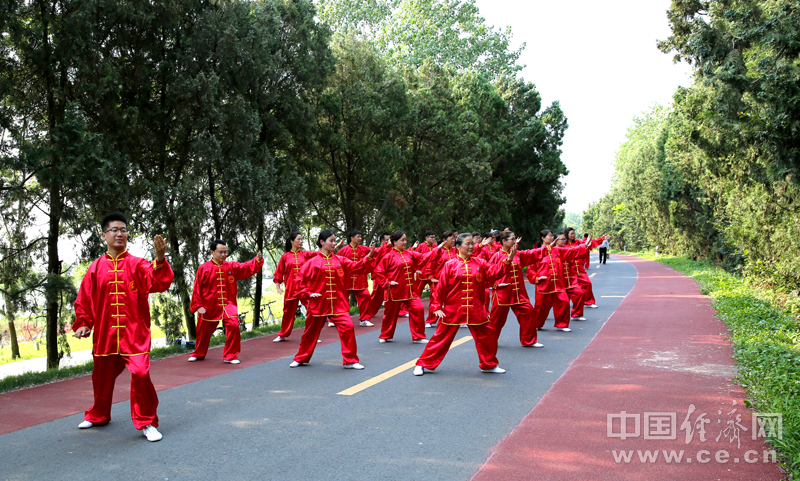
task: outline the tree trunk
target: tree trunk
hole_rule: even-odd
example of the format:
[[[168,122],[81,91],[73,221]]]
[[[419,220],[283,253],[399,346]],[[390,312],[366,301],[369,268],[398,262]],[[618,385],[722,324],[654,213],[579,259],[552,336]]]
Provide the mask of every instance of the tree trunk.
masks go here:
[[[252,330],[259,327],[260,321],[263,279],[263,267],[256,275],[256,285],[254,297],[253,320]],[[263,252],[264,236],[264,225],[263,220],[259,224],[257,234],[257,248],[258,252]]]
[[[11,359],[20,358],[19,344],[15,327],[15,319],[16,309],[9,295],[4,295],[4,299],[6,307],[6,315],[8,322],[9,335],[11,343]]]
[[[195,318],[190,309],[191,303],[188,285],[185,276],[185,262],[180,253],[179,241],[177,237],[174,233],[170,233],[169,237],[171,252],[172,266],[175,278],[176,287],[179,293],[183,309],[184,316],[190,340],[195,340],[197,336]]]
[[[58,369],[59,365],[58,345],[57,341],[59,322],[59,293],[61,289],[58,280],[61,274],[61,263],[58,252],[58,242],[60,235],[60,222],[63,205],[63,199],[61,195],[61,183],[55,175],[49,186],[50,196],[49,230],[47,239],[48,263],[47,273],[48,278],[45,284],[46,316],[46,335],[47,369]]]
[[[221,239],[221,229],[222,227],[219,215],[219,207],[216,200],[215,191],[215,183],[213,173],[213,166],[209,166],[208,170],[209,190],[211,213],[214,226],[215,239]]]

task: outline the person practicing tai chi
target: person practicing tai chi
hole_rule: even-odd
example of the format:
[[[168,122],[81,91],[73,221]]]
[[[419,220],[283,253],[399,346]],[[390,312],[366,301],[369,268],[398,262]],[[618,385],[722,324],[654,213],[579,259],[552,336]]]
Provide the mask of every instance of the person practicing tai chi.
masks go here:
[[[422,376],[426,370],[433,371],[442,362],[462,324],[467,325],[475,341],[481,371],[489,373],[504,373],[496,357],[498,342],[497,331],[489,320],[483,301],[483,292],[487,284],[493,284],[510,272],[510,266],[516,254],[517,246],[513,245],[504,261],[493,265],[472,256],[474,246],[472,235],[465,232],[456,238],[455,245],[459,252],[457,258],[445,263],[438,275],[439,282],[434,289],[430,308],[440,321],[435,333],[418,359],[413,372],[415,376]]]
[[[402,231],[396,231],[389,237],[392,250],[385,254],[375,269],[376,279],[380,279],[381,286],[386,292],[386,297],[384,314],[379,342],[383,343],[393,340],[399,312],[403,304],[410,311],[409,324],[413,343],[427,344],[424,322],[424,310],[419,296],[414,291],[414,278],[417,273],[421,273],[430,260],[439,256],[439,250],[437,245],[426,254],[407,249],[407,235]]]
[[[147,440],[153,442],[161,440],[163,435],[157,429],[159,422],[157,414],[158,398],[149,374],[151,341],[149,294],[163,292],[169,288],[175,276],[165,257],[166,243],[160,235],[154,237],[155,260],[151,262],[127,253],[128,220],[122,213],[114,213],[104,218],[101,223],[102,237],[107,246],[107,253],[92,263],[83,278],[75,304],[75,320],[72,326],[75,338],[92,337],[93,372],[92,377],[94,404],[84,415],[84,421],[77,427],[85,429],[110,423],[115,380],[127,366],[131,376],[130,399],[131,415],[135,428],[142,431]]]
[[[285,244],[285,252],[279,260],[274,273],[274,281],[278,295],[284,295],[283,316],[280,330],[273,342],[286,341],[292,332],[300,301],[297,280],[297,276],[301,268],[309,258],[316,255],[316,251],[302,251],[303,237],[299,232],[292,232],[287,238]]]
[[[413,289],[416,296],[420,298],[426,286],[431,286],[431,267],[434,262],[432,261],[426,264],[421,273],[416,276]],[[422,254],[427,254],[437,247],[436,238],[436,233],[433,231],[426,231],[424,242],[416,247],[415,251]]]
[[[581,321],[585,321],[583,300],[584,298],[584,293],[578,281],[578,276],[577,269],[573,262],[565,259],[563,263],[564,268],[565,288],[569,301],[572,303],[571,320]],[[556,235],[555,247],[566,247],[567,241],[566,237],[562,231]]]
[[[367,273],[352,274],[347,284],[348,298],[350,293],[355,296],[359,311],[360,326],[365,327],[375,326],[370,320],[369,312],[371,300],[368,285]],[[363,237],[361,231],[354,230],[349,233],[348,237],[349,243],[338,251],[337,255],[344,257],[355,262],[361,260],[369,254],[370,248],[362,245]]]
[[[209,245],[211,260],[199,266],[195,277],[190,310],[198,313],[198,320],[196,346],[187,361],[191,362],[203,360],[207,353],[211,337],[221,321],[226,333],[226,340],[223,352],[223,363],[239,364],[238,354],[241,350],[241,334],[239,326],[237,299],[237,281],[248,278],[260,271],[264,263],[264,259],[260,251],[252,260],[245,263],[227,262],[228,250],[226,243],[220,240],[214,240]]]
[[[589,266],[590,250],[599,246],[606,237],[595,239],[594,241],[586,234],[584,238],[584,243],[590,249],[581,254],[580,258],[573,260],[574,265],[577,269],[578,275],[578,281],[584,293],[584,298],[583,300],[585,307],[594,308],[598,308],[593,294],[592,283],[587,272]],[[567,239],[567,247],[577,248],[582,243],[576,239],[576,231],[572,228],[567,228],[563,231]]]
[[[305,329],[301,338],[299,349],[290,366],[292,368],[308,364],[314,352],[322,328],[328,319],[335,324],[340,338],[344,369],[365,369],[359,362],[354,328],[349,312],[349,302],[347,298],[347,283],[352,275],[370,272],[373,268],[374,245],[370,247],[370,252],[362,259],[356,262],[336,255],[336,238],[332,231],[324,230],[319,234],[317,245],[321,248],[301,267],[297,280],[299,289],[298,294],[307,307],[307,316]]]
[[[455,231],[445,231],[441,237],[443,242],[439,247],[440,252],[436,259],[433,259],[427,266],[430,272],[431,292],[431,297],[438,282],[438,275],[445,263],[456,258],[458,254],[458,252],[454,245],[456,237]],[[438,319],[429,305],[429,314],[425,321],[425,328],[436,327]]]
[[[377,273],[373,272],[372,275],[373,284],[368,313],[367,314],[370,319],[375,316],[382,306],[385,299],[385,289],[381,285],[381,280],[377,278]],[[384,232],[379,235],[378,242],[378,246],[373,255],[373,265],[376,266],[385,254],[391,251],[392,247],[389,241],[390,233]]]
[[[507,320],[509,310],[513,311],[519,324],[519,338],[522,346],[540,348],[544,347],[537,339],[537,329],[535,312],[528,295],[522,270],[526,266],[537,263],[541,260],[543,249],[519,250],[511,263],[509,271],[494,283],[492,291],[492,301],[490,313],[490,319],[499,336]],[[505,262],[512,248],[519,242],[512,231],[503,231],[498,238],[502,248],[494,255],[488,264],[497,264]]]

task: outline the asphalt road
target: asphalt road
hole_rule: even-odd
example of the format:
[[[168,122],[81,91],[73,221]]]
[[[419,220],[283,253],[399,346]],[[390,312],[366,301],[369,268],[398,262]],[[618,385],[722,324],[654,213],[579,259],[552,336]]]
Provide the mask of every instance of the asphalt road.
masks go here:
[[[112,411],[113,422],[107,426],[78,431],[81,413],[0,436],[0,480],[82,479],[101,480],[206,480],[210,479],[341,480],[370,479],[409,480],[429,479],[468,480],[486,460],[492,448],[517,426],[598,332],[636,282],[636,270],[629,264],[612,258],[607,265],[597,269],[594,255],[591,270],[599,309],[587,309],[587,322],[573,322],[571,334],[554,331],[552,315],[538,337],[545,349],[522,348],[518,342],[518,326],[512,314],[500,338],[499,361],[507,374],[481,374],[472,340],[453,348],[436,372],[414,377],[410,368],[352,395],[336,394],[414,360],[425,346],[412,344],[406,323],[399,324],[394,343],[378,344],[379,330],[358,336],[359,352],[365,371],[342,370],[338,342],[318,347],[310,366],[289,369],[290,358],[282,358],[160,392],[159,416],[164,440],[150,444],[131,425],[128,402],[115,404]],[[467,328],[456,339],[469,335]]]

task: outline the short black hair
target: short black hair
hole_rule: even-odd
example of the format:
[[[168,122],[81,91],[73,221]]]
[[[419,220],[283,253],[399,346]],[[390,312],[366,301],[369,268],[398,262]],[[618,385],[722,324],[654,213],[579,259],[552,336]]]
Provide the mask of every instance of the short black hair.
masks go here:
[[[222,245],[227,247],[227,243],[223,241],[218,239],[210,242],[209,246],[209,250],[213,252],[217,250],[218,245]]]
[[[426,230],[425,236],[426,238],[430,236],[436,236],[436,232],[432,231],[433,230],[428,230],[427,232]]]
[[[387,240],[391,237],[391,233],[387,232],[382,232],[379,237],[380,240],[383,241]]]
[[[548,229],[543,229],[540,233],[540,238],[543,239],[549,234],[553,232],[552,231]]]
[[[584,235],[584,239],[588,238],[589,236],[589,234],[587,233],[585,234]]]
[[[502,242],[510,238],[516,234],[514,232],[509,230],[509,231],[502,231],[498,239],[498,240]]]
[[[480,236],[481,236],[481,233],[476,231],[474,232],[472,232],[473,237]]]
[[[104,233],[106,231],[111,222],[115,221],[119,221],[124,222],[127,229],[128,225],[128,220],[125,215],[119,212],[115,212],[108,215],[103,218],[101,222],[101,229]]]
[[[357,230],[353,230],[349,232],[348,238],[348,242],[351,242],[353,237],[357,235],[363,235],[363,233],[361,231]]]

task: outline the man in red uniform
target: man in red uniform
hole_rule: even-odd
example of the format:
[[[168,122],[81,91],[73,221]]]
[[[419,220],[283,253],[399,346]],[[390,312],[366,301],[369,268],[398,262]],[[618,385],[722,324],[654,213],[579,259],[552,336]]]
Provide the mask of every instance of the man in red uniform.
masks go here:
[[[247,263],[227,262],[228,250],[225,241],[213,240],[209,247],[212,259],[199,267],[195,278],[190,310],[199,313],[196,346],[187,361],[192,362],[205,359],[211,337],[221,320],[226,332],[226,339],[223,355],[223,363],[239,364],[238,355],[241,349],[241,334],[239,326],[237,298],[237,281],[251,277],[260,270],[264,262],[263,255],[259,252],[256,257]]]
[[[422,270],[421,274],[417,274],[414,285],[413,290],[415,296],[420,298],[425,287],[431,285],[431,263],[428,263]],[[436,235],[434,231],[427,231],[425,235],[425,242],[419,245],[414,251],[424,254],[431,252],[436,246]]]
[[[350,293],[355,296],[359,311],[360,326],[365,327],[371,327],[375,325],[370,320],[369,312],[371,299],[368,287],[368,281],[366,273],[351,274],[347,284],[348,298]],[[369,254],[370,248],[362,245],[363,237],[361,231],[354,230],[349,233],[349,244],[339,250],[337,255],[353,261],[358,262]]]
[[[175,276],[165,258],[166,244],[161,236],[155,236],[154,243],[156,258],[152,263],[127,253],[128,221],[122,213],[113,213],[101,221],[102,236],[107,245],[107,253],[92,263],[83,278],[75,304],[76,318],[72,326],[75,338],[88,337],[93,331],[93,365],[92,381],[95,403],[86,413],[78,428],[85,429],[109,423],[115,380],[126,366],[131,374],[130,402],[132,419],[135,427],[143,432],[148,441],[159,441],[162,437],[158,430],[158,396],[149,375],[151,339],[148,293],[166,292]]]

